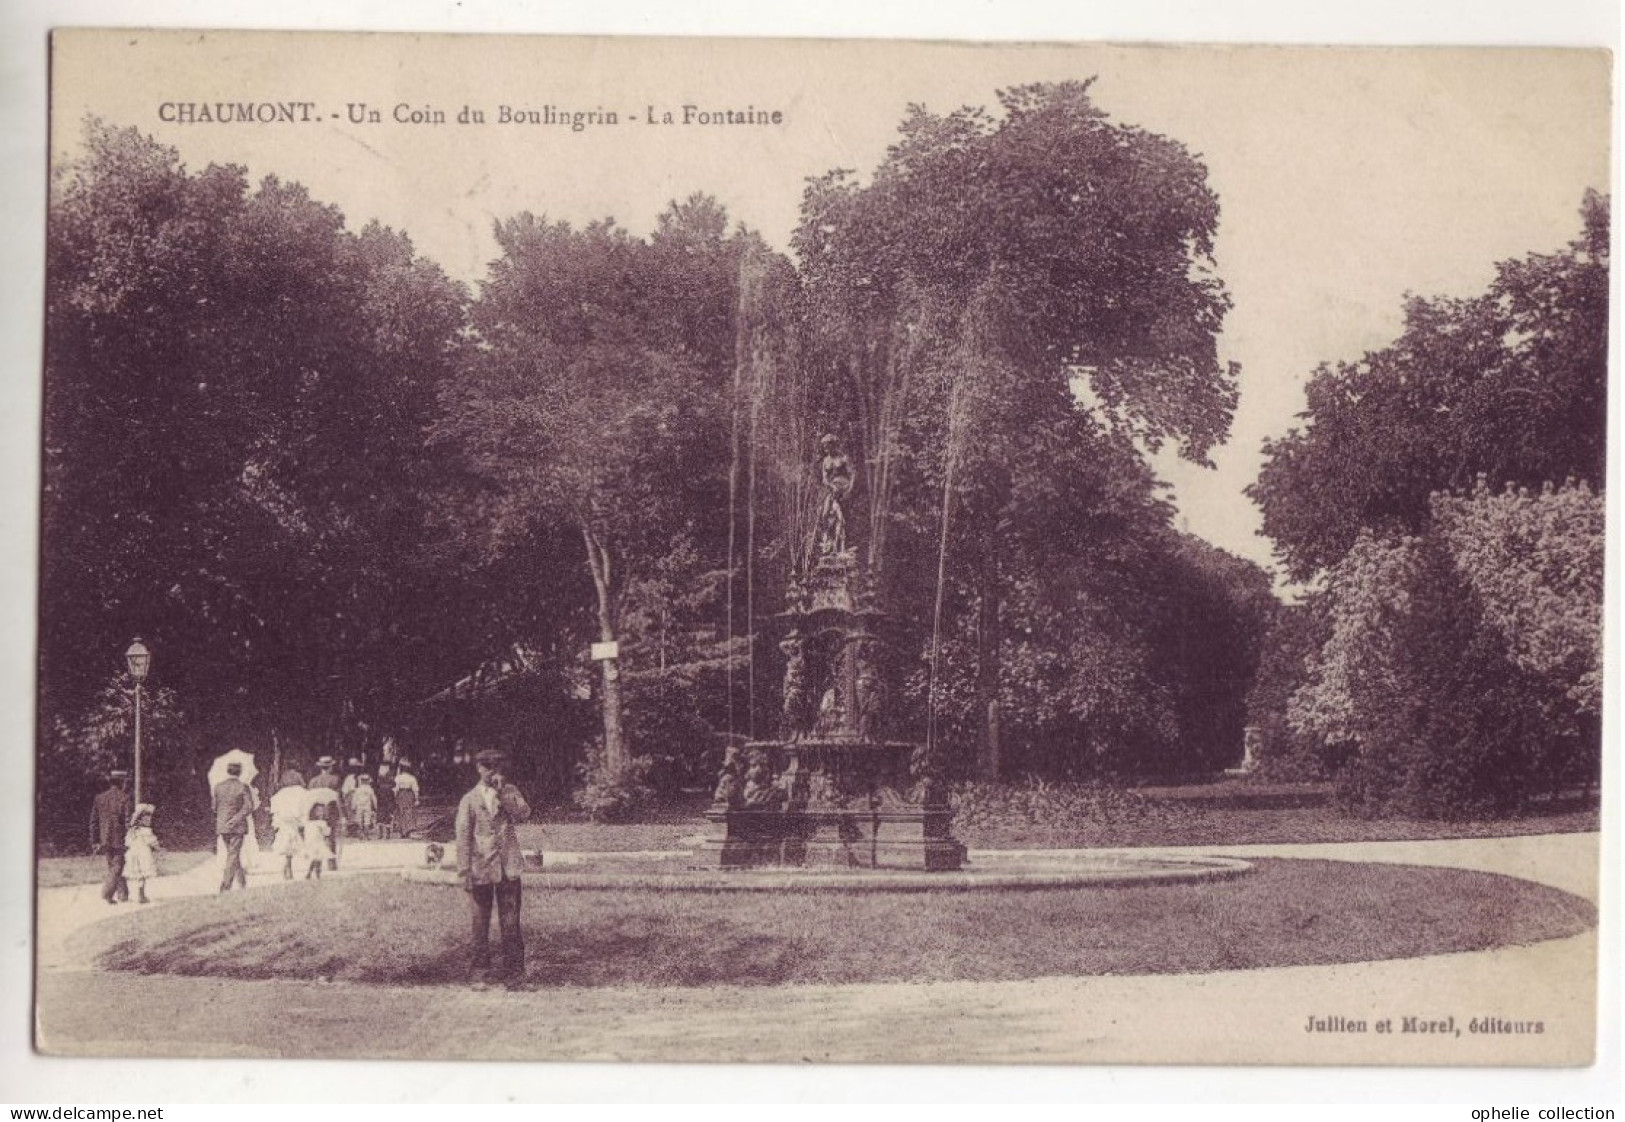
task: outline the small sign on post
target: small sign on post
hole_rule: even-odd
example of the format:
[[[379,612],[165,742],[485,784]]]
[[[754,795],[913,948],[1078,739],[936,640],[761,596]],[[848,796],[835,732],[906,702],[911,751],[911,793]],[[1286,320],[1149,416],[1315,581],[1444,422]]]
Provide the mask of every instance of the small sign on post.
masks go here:
[[[596,642],[591,645],[591,659],[597,661],[606,661],[618,658],[618,642],[610,641],[606,642]]]

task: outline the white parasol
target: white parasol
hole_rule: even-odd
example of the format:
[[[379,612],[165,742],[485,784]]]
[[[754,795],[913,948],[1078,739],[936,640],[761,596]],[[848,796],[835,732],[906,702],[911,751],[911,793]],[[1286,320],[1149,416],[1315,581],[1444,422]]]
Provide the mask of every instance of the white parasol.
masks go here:
[[[258,774],[253,755],[240,749],[235,749],[225,753],[214,760],[209,768],[207,776],[211,791],[228,777],[226,768],[230,763],[237,763],[241,765],[241,774],[237,777],[245,784],[252,784]]]
[[[306,810],[308,815],[309,808],[318,804],[329,805],[340,803],[341,799],[339,793],[331,788],[319,787],[309,788]]]
[[[253,755],[240,749],[233,749],[219,756],[211,764],[207,776],[211,791],[228,777],[227,766],[233,763],[241,764],[241,771],[237,778],[246,785],[251,785],[258,774]],[[260,849],[256,823],[251,815],[248,824],[248,835],[240,857],[246,870],[253,871],[259,862]],[[218,842],[216,851],[224,868],[224,842]],[[256,794],[255,805],[257,809],[258,799]]]

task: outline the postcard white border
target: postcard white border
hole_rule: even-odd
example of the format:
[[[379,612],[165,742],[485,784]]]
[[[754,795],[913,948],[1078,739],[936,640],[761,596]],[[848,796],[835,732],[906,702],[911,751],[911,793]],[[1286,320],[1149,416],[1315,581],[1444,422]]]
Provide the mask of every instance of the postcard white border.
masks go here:
[[[956,0],[925,6],[867,0],[828,0],[781,9],[743,0],[679,6],[652,0],[571,0],[551,3],[402,0],[287,0],[274,4],[92,0],[11,0],[0,14],[0,199],[11,222],[0,279],[0,351],[7,374],[0,497],[7,527],[0,564],[6,594],[0,606],[0,674],[8,763],[0,801],[0,1098],[21,1104],[303,1101],[309,1102],[486,1101],[514,1096],[522,1101],[887,1101],[1167,1103],[1311,1102],[1620,1104],[1621,1077],[1616,1063],[1571,1071],[1431,1069],[1183,1069],[1123,1067],[943,1068],[722,1067],[567,1065],[54,1060],[32,1055],[29,1039],[31,984],[31,778],[45,152],[47,31],[54,26],[208,27],[446,32],[945,39],[1604,46],[1619,49],[1618,5],[1605,0],[1306,3],[1302,0],[1167,0],[1129,5],[1117,0],[1028,3]],[[1605,806],[1599,1057],[1620,1056],[1619,799]],[[1618,793],[1619,398],[1611,400],[1609,619],[1610,691],[1606,788]],[[1614,276],[1613,370],[1619,369],[1619,271]],[[1615,186],[1620,148],[1616,57]]]

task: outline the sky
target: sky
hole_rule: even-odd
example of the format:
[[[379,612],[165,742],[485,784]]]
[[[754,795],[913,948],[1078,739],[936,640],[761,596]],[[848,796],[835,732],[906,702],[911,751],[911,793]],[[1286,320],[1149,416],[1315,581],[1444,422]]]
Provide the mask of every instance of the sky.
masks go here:
[[[175,147],[192,170],[217,161],[296,181],[343,211],[353,229],[374,218],[407,233],[454,277],[474,284],[496,253],[492,224],[524,210],[577,224],[609,216],[642,234],[669,200],[706,190],[778,247],[787,249],[805,179],[842,166],[867,174],[880,162],[910,102],[944,113],[963,105],[995,105],[998,89],[1026,82],[1094,78],[1093,96],[1112,119],[1179,139],[1205,162],[1222,210],[1215,262],[1235,301],[1221,340],[1221,358],[1241,366],[1241,401],[1229,439],[1205,469],[1163,453],[1156,467],[1172,486],[1182,525],[1222,547],[1267,564],[1272,554],[1244,488],[1257,476],[1264,439],[1285,433],[1302,407],[1302,384],[1318,363],[1355,359],[1397,336],[1406,293],[1468,295],[1488,284],[1496,260],[1557,249],[1577,234],[1583,191],[1609,187],[1609,61],[1603,51],[1170,47],[1065,47],[849,42],[266,36],[119,33],[58,38],[54,55],[53,126],[58,150],[72,148],[87,114],[140,129]],[[293,124],[177,123],[179,103],[308,102],[313,121]],[[501,122],[502,105],[518,110],[615,111],[621,124],[571,129]],[[780,126],[663,125],[686,106],[782,113]],[[446,124],[396,122],[397,105],[405,115],[445,113]],[[483,111],[484,124],[458,124],[463,106]]]

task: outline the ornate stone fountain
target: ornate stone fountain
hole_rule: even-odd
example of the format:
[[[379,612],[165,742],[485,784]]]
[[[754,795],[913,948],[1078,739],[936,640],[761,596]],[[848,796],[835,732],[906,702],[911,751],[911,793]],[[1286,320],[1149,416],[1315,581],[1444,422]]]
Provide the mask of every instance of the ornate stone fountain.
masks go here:
[[[952,814],[944,791],[930,773],[921,744],[889,737],[891,684],[898,674],[890,619],[878,609],[871,575],[846,537],[846,504],[855,483],[853,467],[833,436],[821,441],[822,504],[778,622],[785,665],[779,739],[729,748],[708,816],[713,832],[702,850],[706,864],[729,868],[769,865],[953,870],[965,863],[965,847],[951,835]]]

